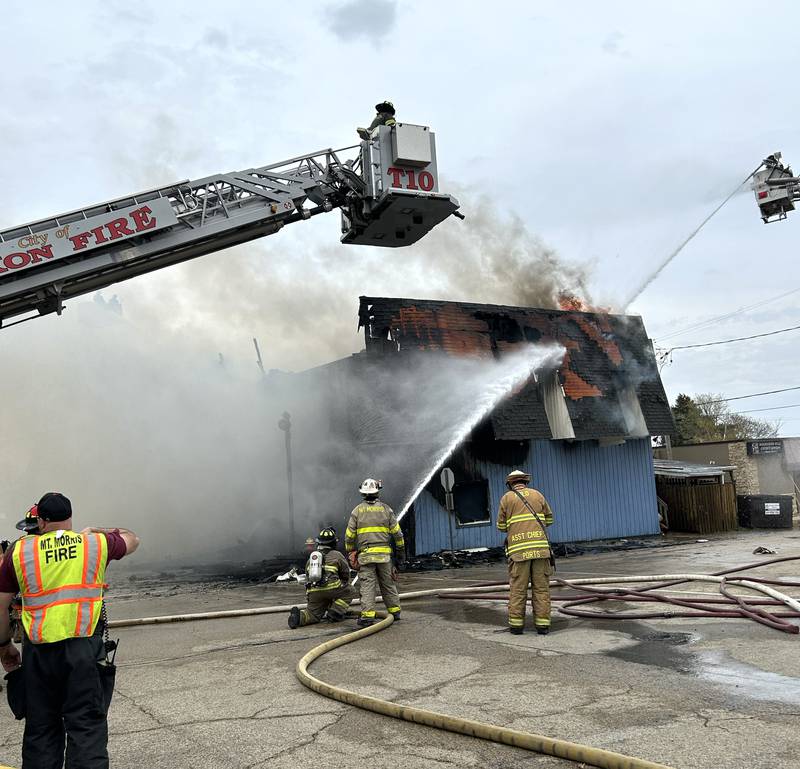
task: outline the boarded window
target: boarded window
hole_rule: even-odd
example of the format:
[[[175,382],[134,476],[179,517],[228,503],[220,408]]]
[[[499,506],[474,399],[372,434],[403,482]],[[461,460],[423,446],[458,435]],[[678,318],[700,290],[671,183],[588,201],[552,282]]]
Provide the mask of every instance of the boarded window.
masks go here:
[[[488,480],[477,480],[455,484],[453,491],[456,522],[462,526],[466,525],[487,524],[491,523],[491,516],[489,508],[488,489]]]

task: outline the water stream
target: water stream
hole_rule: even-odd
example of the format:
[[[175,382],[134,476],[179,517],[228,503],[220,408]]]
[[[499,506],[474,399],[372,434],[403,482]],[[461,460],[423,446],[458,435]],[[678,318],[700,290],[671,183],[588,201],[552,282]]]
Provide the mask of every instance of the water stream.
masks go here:
[[[492,376],[487,381],[475,402],[474,407],[461,422],[452,426],[452,430],[445,436],[447,442],[435,458],[398,515],[401,520],[413,502],[448,458],[469,435],[474,428],[516,387],[522,384],[538,369],[555,367],[560,363],[565,349],[559,345],[525,345],[520,351],[505,355],[501,360],[490,362]]]

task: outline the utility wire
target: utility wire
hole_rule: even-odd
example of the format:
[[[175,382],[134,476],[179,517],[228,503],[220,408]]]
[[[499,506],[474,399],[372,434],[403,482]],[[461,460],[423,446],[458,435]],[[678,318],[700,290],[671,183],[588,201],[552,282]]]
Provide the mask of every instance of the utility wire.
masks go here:
[[[767,411],[779,410],[791,408],[800,407],[800,404],[791,404],[787,405],[773,407],[756,409],[744,410],[737,413],[751,413]]]
[[[794,386],[792,387],[784,388],[771,391],[767,391],[740,396],[703,401],[697,401],[696,405],[705,405],[726,402],[760,396],[767,395],[796,390],[800,390],[800,386]]]
[[[732,312],[711,318],[686,327],[680,330],[655,338],[659,342],[669,338],[713,325],[721,321],[729,319],[743,313],[763,306],[800,292],[800,287],[792,290],[750,305],[744,306]]]
[[[718,341],[680,346],[670,348],[667,352],[670,353],[676,350],[690,349],[695,348],[700,348],[719,345],[771,336],[800,329],[800,325],[795,326],[764,333]]]

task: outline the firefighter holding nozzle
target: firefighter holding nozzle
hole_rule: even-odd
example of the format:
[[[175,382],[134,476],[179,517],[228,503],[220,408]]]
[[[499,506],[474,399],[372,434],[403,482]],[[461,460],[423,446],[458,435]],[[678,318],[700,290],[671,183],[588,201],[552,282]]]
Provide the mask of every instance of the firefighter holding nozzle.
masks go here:
[[[306,581],[307,603],[305,610],[292,606],[288,619],[288,625],[292,629],[302,626],[318,623],[324,619],[331,622],[338,622],[345,619],[353,597],[350,582],[350,570],[347,560],[336,548],[338,541],[335,529],[328,527],[321,530],[314,542],[315,546],[309,554],[306,566]]]

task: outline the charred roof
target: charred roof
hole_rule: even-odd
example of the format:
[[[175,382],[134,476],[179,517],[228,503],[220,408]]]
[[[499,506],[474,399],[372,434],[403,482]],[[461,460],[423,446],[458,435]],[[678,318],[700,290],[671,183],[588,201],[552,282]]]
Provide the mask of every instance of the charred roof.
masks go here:
[[[367,357],[374,359],[427,351],[456,356],[499,357],[524,343],[559,343],[566,351],[557,375],[575,439],[618,437],[644,433],[652,435],[673,434],[674,427],[668,401],[661,382],[651,342],[640,317],[593,312],[518,307],[457,302],[361,296],[359,312],[359,328],[364,327]],[[516,440],[565,437],[555,433],[545,408],[545,393],[541,381],[533,379],[492,413],[491,424],[496,440]],[[635,418],[644,423],[641,428],[632,429],[631,412],[636,411]]]

